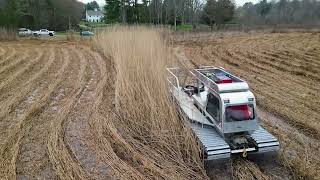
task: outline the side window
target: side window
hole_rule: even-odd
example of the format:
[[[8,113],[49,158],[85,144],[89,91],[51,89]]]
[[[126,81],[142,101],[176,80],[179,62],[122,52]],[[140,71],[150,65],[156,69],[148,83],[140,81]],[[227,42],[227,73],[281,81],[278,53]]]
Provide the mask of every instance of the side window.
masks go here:
[[[215,120],[220,121],[220,103],[219,99],[212,94],[208,94],[208,101],[207,105],[206,110],[214,119],[215,117]]]

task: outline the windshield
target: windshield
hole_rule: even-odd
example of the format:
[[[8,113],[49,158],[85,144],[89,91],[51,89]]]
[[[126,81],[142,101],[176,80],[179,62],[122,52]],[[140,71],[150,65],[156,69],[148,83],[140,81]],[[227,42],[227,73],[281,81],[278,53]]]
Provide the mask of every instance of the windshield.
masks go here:
[[[248,104],[246,105],[242,105],[230,106],[226,107],[226,120],[227,122],[238,121],[249,120],[253,120],[254,118],[254,109],[252,104]]]

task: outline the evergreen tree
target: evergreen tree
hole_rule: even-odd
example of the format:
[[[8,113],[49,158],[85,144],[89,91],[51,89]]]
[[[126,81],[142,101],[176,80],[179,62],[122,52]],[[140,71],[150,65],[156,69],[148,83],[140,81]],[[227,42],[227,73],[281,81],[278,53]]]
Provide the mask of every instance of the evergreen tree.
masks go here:
[[[120,22],[121,20],[121,16],[120,12],[121,2],[120,0],[106,0],[106,4],[104,8],[105,12],[104,11],[105,17],[105,22],[109,23],[113,23]]]
[[[232,20],[235,6],[234,5],[231,1],[232,0],[217,0],[219,1],[213,0],[207,0],[207,2],[204,8],[203,16],[202,18],[209,26],[213,27],[213,26],[215,23],[218,27],[218,29],[220,25],[231,20]]]
[[[10,27],[14,27],[18,26],[19,22],[19,16],[18,1],[16,0],[7,0],[3,2],[4,6],[3,7],[5,8],[1,9],[0,10],[0,25],[3,26]]]
[[[95,1],[93,1],[86,4],[86,10],[90,10],[99,9],[100,8],[97,2]]]

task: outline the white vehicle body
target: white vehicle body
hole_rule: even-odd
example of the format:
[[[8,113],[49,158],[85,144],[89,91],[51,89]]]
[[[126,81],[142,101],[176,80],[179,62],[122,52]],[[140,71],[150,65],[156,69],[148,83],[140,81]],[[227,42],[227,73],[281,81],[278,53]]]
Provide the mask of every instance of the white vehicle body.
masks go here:
[[[31,36],[33,33],[30,29],[22,28],[21,27],[18,31],[18,35],[21,36]]]
[[[41,35],[54,36],[55,34],[55,32],[54,31],[50,31],[46,29],[40,29],[39,31],[35,31],[32,33],[36,36],[43,36]]]
[[[256,103],[255,98],[248,85],[245,81],[220,68],[210,67],[206,67],[188,72],[191,76],[192,80],[188,80],[188,84],[193,84],[185,86],[180,83],[181,73],[186,72],[176,68],[168,68],[169,75],[168,79],[170,90],[182,113],[192,123],[188,123],[202,146],[204,154],[203,156],[205,160],[223,159],[228,158],[233,154],[241,154],[246,157],[248,153],[257,154],[271,152],[277,152],[279,148],[279,143],[276,138],[259,125],[256,110]]]

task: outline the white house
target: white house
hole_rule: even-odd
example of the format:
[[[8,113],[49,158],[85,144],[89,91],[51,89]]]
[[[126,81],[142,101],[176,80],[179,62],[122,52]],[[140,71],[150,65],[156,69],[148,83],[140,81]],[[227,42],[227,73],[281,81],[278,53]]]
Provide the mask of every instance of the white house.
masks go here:
[[[94,9],[96,10],[86,10],[86,21],[89,22],[99,22],[103,21],[104,15],[102,11],[100,10]]]

